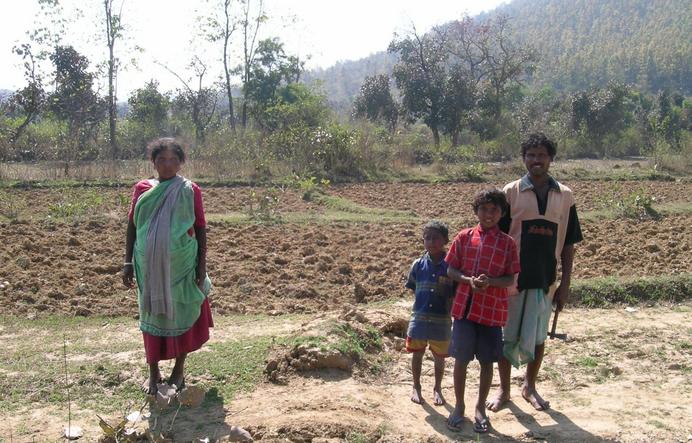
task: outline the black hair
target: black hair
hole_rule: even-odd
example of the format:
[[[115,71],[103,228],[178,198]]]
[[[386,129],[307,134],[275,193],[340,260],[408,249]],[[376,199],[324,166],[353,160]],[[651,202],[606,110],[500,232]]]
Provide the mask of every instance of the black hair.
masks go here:
[[[473,204],[474,213],[477,213],[480,206],[487,203],[491,203],[499,207],[503,215],[506,213],[508,205],[505,194],[500,190],[496,188],[490,188],[478,192],[474,197]]]
[[[449,240],[449,229],[447,225],[443,222],[439,220],[431,220],[424,225],[423,230],[424,235],[425,231],[430,229],[438,231],[444,238],[447,243]]]
[[[182,144],[177,141],[173,138],[169,137],[161,138],[151,141],[147,146],[148,151],[150,160],[153,162],[160,153],[165,150],[170,150],[176,154],[179,159],[181,163],[184,163],[186,158],[184,150]]]
[[[529,135],[527,140],[524,141],[521,145],[521,152],[522,158],[524,158],[528,149],[544,146],[552,160],[555,158],[556,152],[556,143],[548,138],[545,134],[539,132],[537,133],[533,133]]]

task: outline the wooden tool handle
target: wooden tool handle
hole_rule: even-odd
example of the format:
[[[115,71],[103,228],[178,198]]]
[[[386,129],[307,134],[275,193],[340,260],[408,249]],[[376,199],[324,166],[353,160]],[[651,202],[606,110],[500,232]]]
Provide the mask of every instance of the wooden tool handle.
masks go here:
[[[559,311],[556,309],[553,316],[553,320],[551,329],[550,334],[549,333],[551,339],[553,339],[555,335],[556,331],[557,322]]]

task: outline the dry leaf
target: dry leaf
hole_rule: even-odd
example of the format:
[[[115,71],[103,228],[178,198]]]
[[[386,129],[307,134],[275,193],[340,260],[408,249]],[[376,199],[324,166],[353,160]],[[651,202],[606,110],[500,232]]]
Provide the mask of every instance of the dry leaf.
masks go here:
[[[178,395],[178,399],[180,403],[186,406],[191,407],[196,407],[200,406],[204,399],[206,394],[204,390],[198,387],[194,386],[190,386],[182,390]]]
[[[109,424],[101,417],[97,414],[97,416],[99,419],[99,425],[103,432],[105,436],[110,437],[115,437],[116,433],[116,429]]]
[[[71,426],[69,427],[65,427],[64,430],[64,435],[67,439],[71,440],[75,440],[83,436],[83,431],[81,427],[75,426]]]

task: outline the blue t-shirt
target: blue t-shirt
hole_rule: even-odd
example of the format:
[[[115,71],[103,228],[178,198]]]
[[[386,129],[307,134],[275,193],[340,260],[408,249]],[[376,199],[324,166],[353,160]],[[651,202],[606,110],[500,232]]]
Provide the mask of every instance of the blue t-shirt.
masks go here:
[[[434,264],[427,252],[413,263],[405,286],[416,293],[407,335],[414,339],[437,340],[442,341],[450,339],[451,331],[451,319],[450,314],[455,288],[452,280],[447,277],[447,264],[443,259]]]

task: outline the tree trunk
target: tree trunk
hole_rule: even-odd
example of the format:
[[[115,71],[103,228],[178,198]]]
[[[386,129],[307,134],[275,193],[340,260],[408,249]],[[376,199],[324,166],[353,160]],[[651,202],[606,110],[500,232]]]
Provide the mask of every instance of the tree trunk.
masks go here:
[[[230,75],[228,63],[228,45],[232,31],[230,28],[230,18],[228,8],[230,3],[228,0],[225,4],[224,12],[226,20],[225,25],[223,59],[224,69],[226,84],[226,89],[228,101],[229,115],[229,121],[233,134],[236,130],[236,123],[235,119],[232,92],[231,88]]]
[[[451,134],[452,142],[452,146],[454,147],[458,147],[459,145],[459,130],[454,130]]]
[[[434,143],[434,147],[439,148],[440,144],[440,136],[439,131],[437,127],[431,127],[431,130],[433,134]]]
[[[116,107],[117,99],[115,93],[114,83],[116,74],[116,70],[114,54],[114,45],[118,30],[113,28],[112,4],[112,0],[104,0],[106,19],[107,45],[109,50],[108,71],[108,97],[109,127],[109,141],[112,159],[117,159],[119,155],[116,137],[116,115],[117,111]]]

